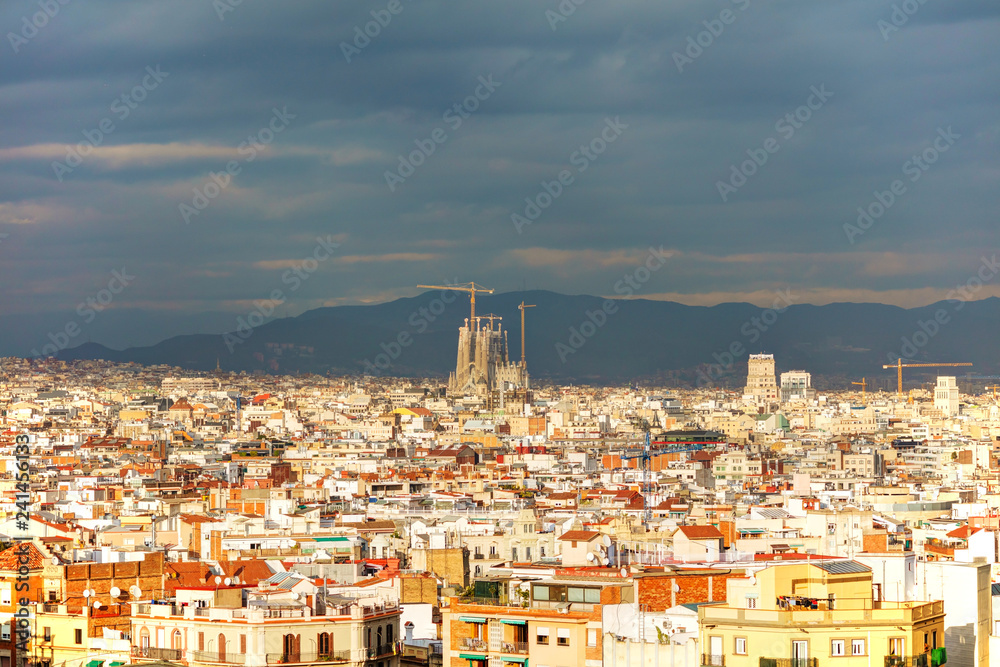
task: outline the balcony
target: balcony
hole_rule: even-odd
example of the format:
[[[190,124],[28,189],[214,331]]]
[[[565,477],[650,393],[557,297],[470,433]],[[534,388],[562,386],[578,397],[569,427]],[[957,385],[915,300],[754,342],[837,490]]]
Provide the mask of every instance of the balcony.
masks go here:
[[[179,649],[157,648],[152,647],[132,646],[131,655],[134,658],[139,658],[155,660],[178,661],[182,658],[183,651]]]
[[[400,646],[400,642],[394,642],[392,643],[379,645],[366,649],[366,659],[373,659],[394,654],[398,652]]]
[[[927,653],[913,656],[886,656],[884,659],[884,667],[929,667],[929,662]]]
[[[703,606],[699,610],[700,622],[722,624],[758,625],[794,627],[806,626],[855,625],[873,623],[910,625],[919,621],[944,616],[943,601],[923,602],[881,602],[868,599],[855,601],[838,597],[834,609],[823,608],[763,609],[743,609],[721,604]]]
[[[486,652],[488,649],[488,645],[485,640],[476,638],[463,638],[461,642],[462,648],[478,652]]]
[[[701,654],[701,659],[700,663],[701,667],[725,667],[725,655]]]
[[[190,651],[190,662],[226,665],[244,665],[246,658],[245,654],[224,653],[220,654],[216,652],[204,651]]]
[[[325,654],[313,652],[309,653],[288,654],[284,653],[270,654],[266,654],[265,658],[268,665],[277,664],[287,664],[291,665],[300,664],[310,664],[320,662],[351,662],[351,650],[333,651]]]
[[[502,644],[502,653],[509,654],[524,654],[528,653],[528,642],[510,642],[504,641]]]
[[[761,657],[759,660],[759,667],[818,667],[818,658],[771,658]]]

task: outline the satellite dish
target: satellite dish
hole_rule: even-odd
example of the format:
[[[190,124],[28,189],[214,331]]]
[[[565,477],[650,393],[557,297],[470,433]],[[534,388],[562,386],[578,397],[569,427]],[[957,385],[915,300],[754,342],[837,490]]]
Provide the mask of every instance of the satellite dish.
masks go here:
[[[620,570],[620,574],[623,578],[628,576],[628,568],[623,566]]]
[[[604,535],[603,540],[603,544],[606,548],[611,546],[611,540],[610,536],[606,535]]]
[[[606,556],[604,557],[602,557],[601,561],[604,566],[605,566],[609,565],[610,561]]]
[[[51,560],[52,564],[55,565],[60,565],[61,563],[60,559],[56,556],[53,556]]]
[[[224,581],[224,583],[226,586],[230,586],[233,582],[232,583],[232,579],[227,577]]]
[[[114,598],[118,598],[121,594],[121,589],[117,587],[112,587],[110,590],[110,595]]]
[[[95,600],[93,603],[93,608],[95,609],[99,609],[101,608],[101,604],[99,601]]]
[[[88,599],[91,595],[91,591],[89,589],[85,589],[83,592],[83,596]]]
[[[216,576],[214,580],[216,585],[217,585],[221,584],[223,580],[221,576]]]
[[[596,558],[594,553],[590,552],[588,552],[586,556],[586,560],[589,562],[593,562]]]
[[[239,585],[241,583],[239,577],[233,577],[233,584]]]
[[[141,597],[141,589],[136,585],[132,585],[129,589],[130,597],[137,598]]]
[[[680,587],[675,581],[672,585],[672,592],[676,593],[680,591]]]

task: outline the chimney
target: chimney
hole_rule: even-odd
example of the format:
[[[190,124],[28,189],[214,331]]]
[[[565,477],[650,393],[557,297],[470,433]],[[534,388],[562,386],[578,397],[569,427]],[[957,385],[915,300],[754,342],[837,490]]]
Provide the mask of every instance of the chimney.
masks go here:
[[[414,625],[412,621],[407,621],[404,626],[405,630],[405,640],[408,644],[413,641],[413,633]]]

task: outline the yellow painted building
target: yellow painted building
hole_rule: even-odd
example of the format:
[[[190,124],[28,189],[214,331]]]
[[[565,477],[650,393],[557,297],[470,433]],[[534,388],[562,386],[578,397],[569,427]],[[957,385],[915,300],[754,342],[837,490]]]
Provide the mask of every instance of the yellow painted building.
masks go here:
[[[490,667],[494,665],[505,667],[599,667],[602,663],[600,605],[586,605],[597,610],[587,612],[497,604],[463,604],[453,597],[450,605],[442,609],[444,657],[443,667]]]
[[[114,663],[119,666],[130,663],[130,641],[122,638],[114,639],[114,632],[107,638],[104,632],[105,620],[117,625],[115,618],[101,618],[89,609],[70,609],[66,605],[46,604],[37,606],[30,652],[37,664],[70,667],[85,667],[93,661],[101,662],[107,667]]]
[[[770,566],[749,578],[728,579],[725,604],[704,605],[698,609],[702,667],[895,667],[936,667],[945,664],[943,602],[886,602],[873,597],[872,574],[870,568],[854,561],[822,560],[813,562]]]

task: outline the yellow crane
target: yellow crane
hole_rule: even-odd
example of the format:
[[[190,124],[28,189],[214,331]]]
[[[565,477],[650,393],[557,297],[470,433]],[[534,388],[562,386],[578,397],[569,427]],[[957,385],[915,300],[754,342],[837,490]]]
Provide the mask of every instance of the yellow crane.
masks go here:
[[[970,366],[974,364],[968,362],[950,363],[903,363],[900,357],[895,364],[884,364],[882,369],[897,368],[897,378],[898,386],[897,395],[902,397],[902,368],[916,368],[947,367]]]
[[[852,385],[858,385],[862,387],[862,393],[863,401],[865,400],[866,392],[866,379],[864,378],[863,377],[861,382],[851,382]]]
[[[994,402],[995,401],[997,400],[997,389],[1000,388],[1000,385],[989,385],[985,386],[986,391],[987,390],[992,390]]]
[[[523,300],[518,307],[520,311],[521,327],[521,367],[526,368],[525,355],[525,308],[536,307],[536,305],[531,305],[525,304]]]
[[[502,316],[500,316],[493,314],[489,314],[487,315],[481,315],[476,317],[478,327],[478,320],[489,320],[490,324],[490,330],[492,331],[494,328],[494,320],[502,320]]]
[[[448,291],[460,291],[470,293],[471,314],[469,322],[471,327],[477,327],[475,312],[475,308],[476,292],[490,294],[494,293],[494,289],[480,286],[473,282],[460,285],[447,285],[443,286],[437,285],[417,285],[418,288],[443,290]]]

